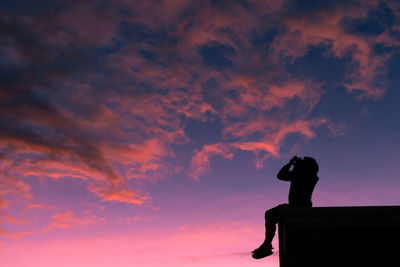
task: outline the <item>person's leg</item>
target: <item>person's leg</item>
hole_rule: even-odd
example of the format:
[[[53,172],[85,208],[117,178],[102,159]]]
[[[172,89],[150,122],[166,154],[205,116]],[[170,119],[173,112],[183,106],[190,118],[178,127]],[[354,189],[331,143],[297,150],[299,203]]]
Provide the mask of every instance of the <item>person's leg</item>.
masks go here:
[[[286,207],[288,205],[286,204],[281,204],[265,212],[265,239],[264,243],[270,246],[275,235],[276,229],[276,224],[278,223],[280,212],[281,209]]]
[[[282,204],[266,211],[265,216],[265,239],[261,246],[253,251],[253,253],[259,253],[267,251],[270,251],[272,255],[272,241],[275,235],[276,229],[276,225],[279,219],[280,210],[288,206],[288,204]]]

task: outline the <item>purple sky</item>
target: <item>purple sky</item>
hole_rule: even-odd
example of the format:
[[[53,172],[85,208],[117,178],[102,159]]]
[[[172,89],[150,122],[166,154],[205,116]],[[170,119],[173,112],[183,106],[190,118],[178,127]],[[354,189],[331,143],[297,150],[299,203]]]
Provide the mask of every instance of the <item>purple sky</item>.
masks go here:
[[[0,260],[12,266],[38,266],[159,266],[278,266],[277,252],[271,258],[256,262],[248,254],[263,238],[263,211],[287,200],[288,184],[276,179],[276,173],[293,155],[314,157],[320,165],[319,180],[313,198],[314,206],[398,205],[400,198],[400,104],[400,5],[395,1],[315,1],[207,0],[203,1],[173,0],[32,1],[4,0],[0,5]]]

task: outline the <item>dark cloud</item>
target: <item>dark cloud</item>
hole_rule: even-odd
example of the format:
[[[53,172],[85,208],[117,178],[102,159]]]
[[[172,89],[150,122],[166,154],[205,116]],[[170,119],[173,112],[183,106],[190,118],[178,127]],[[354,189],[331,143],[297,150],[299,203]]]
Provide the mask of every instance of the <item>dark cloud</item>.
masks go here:
[[[327,83],[329,83],[331,86],[335,84],[338,85],[342,83],[346,77],[346,72],[348,71],[348,67],[351,62],[351,52],[341,58],[337,58],[331,53],[331,49],[329,45],[325,45],[321,44],[321,45],[310,47],[306,55],[298,58],[293,62],[288,62],[286,67],[289,72],[295,77],[301,78],[308,77],[312,77],[316,81]]]
[[[374,54],[379,55],[389,54],[390,53],[395,51],[396,50],[395,47],[391,46],[388,46],[383,43],[378,43],[374,45],[373,50]]]
[[[29,16],[54,16],[64,11],[69,7],[65,2],[61,1],[53,0],[39,0],[35,1],[23,0],[5,0],[0,3],[0,8],[8,13],[13,14],[17,14]]]
[[[153,32],[150,28],[145,25],[139,23],[135,24],[126,21],[122,21],[119,26],[119,29],[123,37],[130,41],[141,43],[144,43],[155,44],[158,37],[157,33]]]
[[[322,11],[332,11],[338,8],[347,6],[350,7],[356,5],[358,5],[358,1],[348,0],[339,0],[335,1],[325,0],[310,0],[306,1],[298,0],[285,0],[283,4],[285,8],[285,13],[286,11],[288,15],[292,16],[315,15]]]
[[[237,5],[241,5],[245,7],[249,7],[250,5],[249,1],[245,0],[231,0],[233,1],[225,0],[212,0],[210,1],[212,5],[223,6],[228,6],[230,4]]]
[[[156,46],[173,45],[177,45],[178,39],[171,36],[166,32],[162,30],[156,32],[146,25],[142,23],[133,23],[126,21],[122,21],[119,25],[119,30],[121,34],[125,40],[141,44],[145,43]]]
[[[210,79],[206,81],[202,87],[203,87],[202,93],[204,101],[210,104],[213,108],[217,110],[221,110],[223,103],[224,102],[220,100],[224,97],[224,90],[221,90],[221,88],[216,78],[210,78]]]
[[[378,7],[369,11],[367,17],[363,18],[357,18],[349,20],[345,18],[342,23],[345,31],[351,34],[359,34],[365,36],[376,36],[382,34],[385,30],[389,29],[393,26],[396,21],[396,17],[393,11],[389,7],[386,3],[381,3]]]
[[[147,50],[140,50],[139,52],[142,58],[143,58],[150,61],[154,61],[158,58],[157,57],[154,53]]]
[[[239,50],[244,52],[246,49],[245,45],[241,39],[238,33],[231,27],[226,27],[221,29],[220,30],[221,34],[224,34],[228,36],[228,37],[232,42],[235,46],[235,47],[239,48]]]
[[[233,67],[234,65],[232,58],[236,54],[236,50],[231,46],[227,44],[223,44],[216,42],[212,42],[207,44],[203,45],[198,48],[198,51],[201,55],[203,59],[204,64],[208,66],[213,67],[218,70],[222,70],[224,69]]]
[[[260,32],[258,32],[254,31],[252,34],[252,44],[257,47],[262,47],[266,50],[268,50],[269,45],[270,45],[279,31],[277,28],[271,28],[273,29],[264,30]]]

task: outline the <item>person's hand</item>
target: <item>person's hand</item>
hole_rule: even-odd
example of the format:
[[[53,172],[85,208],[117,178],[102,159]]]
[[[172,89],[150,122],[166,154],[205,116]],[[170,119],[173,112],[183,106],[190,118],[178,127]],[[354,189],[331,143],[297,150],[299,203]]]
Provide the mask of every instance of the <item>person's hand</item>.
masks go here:
[[[290,160],[289,164],[293,165],[299,158],[296,156],[295,156]]]

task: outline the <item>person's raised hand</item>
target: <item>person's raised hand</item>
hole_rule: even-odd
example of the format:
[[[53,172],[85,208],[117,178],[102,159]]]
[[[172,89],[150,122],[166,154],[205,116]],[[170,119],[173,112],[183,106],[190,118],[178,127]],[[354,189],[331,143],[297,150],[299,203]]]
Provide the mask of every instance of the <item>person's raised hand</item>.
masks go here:
[[[293,164],[298,160],[298,157],[295,155],[290,161],[289,163],[292,165]]]

